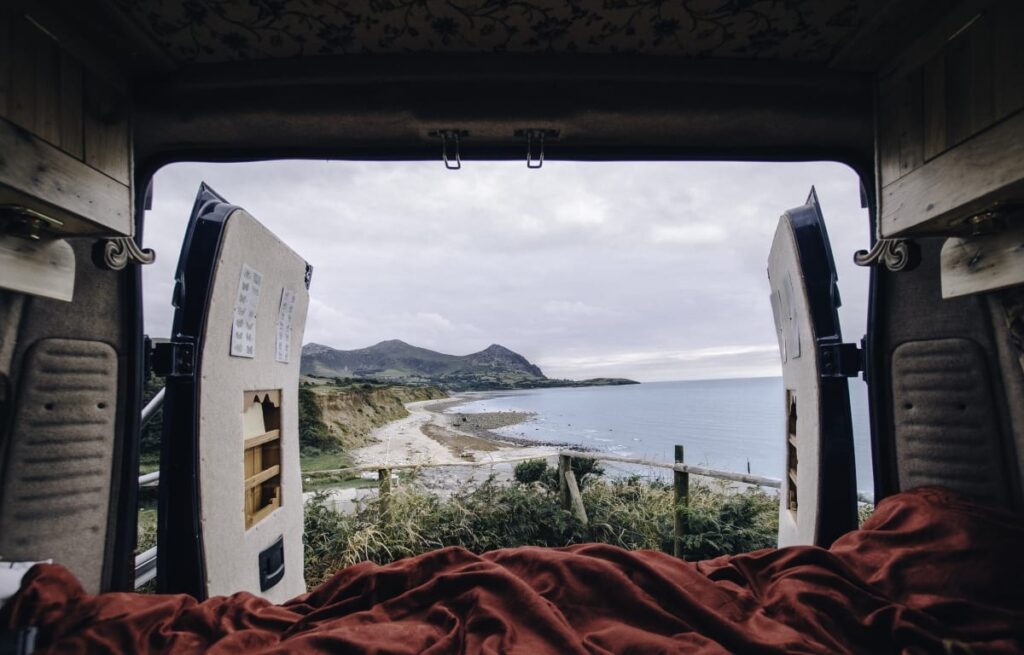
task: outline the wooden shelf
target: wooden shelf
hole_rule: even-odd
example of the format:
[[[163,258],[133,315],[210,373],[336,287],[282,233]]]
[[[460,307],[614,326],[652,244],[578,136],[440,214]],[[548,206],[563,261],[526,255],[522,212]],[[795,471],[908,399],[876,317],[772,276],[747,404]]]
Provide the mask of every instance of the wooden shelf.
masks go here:
[[[247,450],[278,439],[280,438],[280,430],[275,429],[264,433],[251,437],[245,439],[244,444],[244,449]]]
[[[250,489],[263,483],[280,474],[280,465],[274,465],[250,477],[245,480],[245,488]]]
[[[247,528],[251,527],[280,507],[279,498],[275,497],[270,503],[259,510],[250,517],[247,522]]]

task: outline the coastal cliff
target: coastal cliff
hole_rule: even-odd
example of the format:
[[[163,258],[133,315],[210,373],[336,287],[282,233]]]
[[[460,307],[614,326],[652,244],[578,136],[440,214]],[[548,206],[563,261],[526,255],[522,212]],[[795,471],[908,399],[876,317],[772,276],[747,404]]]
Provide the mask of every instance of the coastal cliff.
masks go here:
[[[299,388],[299,423],[300,443],[303,449],[315,448],[326,451],[337,450],[348,450],[367,445],[373,429],[409,415],[403,404],[410,402],[444,398],[448,395],[438,387],[430,386],[380,385],[369,383],[335,384],[314,384],[306,381]]]

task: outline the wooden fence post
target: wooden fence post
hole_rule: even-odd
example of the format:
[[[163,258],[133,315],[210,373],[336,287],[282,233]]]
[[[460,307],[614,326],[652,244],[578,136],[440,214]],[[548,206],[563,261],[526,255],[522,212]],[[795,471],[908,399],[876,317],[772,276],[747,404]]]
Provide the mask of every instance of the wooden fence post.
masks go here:
[[[683,558],[683,549],[682,538],[686,530],[685,517],[682,509],[688,502],[688,490],[689,474],[685,472],[674,471],[674,529],[673,554],[677,557]],[[682,445],[676,445],[674,454],[675,463],[684,463],[684,449]]]
[[[391,473],[390,469],[380,468],[382,469],[378,469],[378,479],[379,497],[381,501],[382,509],[387,509],[389,497],[392,489],[391,478]]]
[[[588,523],[588,519],[583,502],[581,493],[574,473],[571,468],[566,469],[565,477],[566,483],[569,493],[573,512],[585,527]]]
[[[562,509],[567,510],[571,510],[571,500],[566,473],[571,471],[571,457],[560,455],[558,465],[558,473],[560,497],[560,501]]]

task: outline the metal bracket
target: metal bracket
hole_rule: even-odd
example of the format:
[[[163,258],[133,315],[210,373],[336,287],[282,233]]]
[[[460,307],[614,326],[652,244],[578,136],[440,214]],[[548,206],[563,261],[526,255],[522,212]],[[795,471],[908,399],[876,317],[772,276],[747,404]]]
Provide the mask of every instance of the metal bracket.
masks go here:
[[[173,341],[153,341],[151,355],[152,368],[155,375],[162,377],[189,377],[195,374],[195,345],[191,340]]]
[[[440,138],[441,142],[441,153],[443,162],[448,170],[458,170],[462,168],[461,155],[461,139],[468,136],[468,130],[446,129],[440,129],[429,132],[428,136]]]
[[[0,220],[4,225],[4,230],[15,236],[34,241],[38,241],[46,237],[55,237],[64,226],[63,221],[46,215],[32,209],[18,205],[0,205]]]
[[[853,259],[855,264],[864,267],[881,264],[894,273],[915,268],[919,261],[919,254],[916,244],[908,240],[902,239],[879,239],[870,250],[860,250],[855,253]]]
[[[156,258],[154,250],[141,248],[132,237],[115,237],[105,241],[102,246],[103,264],[111,270],[122,270],[130,263],[142,265],[152,264]]]
[[[539,169],[544,165],[545,151],[545,142],[558,139],[559,133],[557,130],[549,129],[522,129],[513,131],[514,137],[526,140],[527,147],[526,154],[526,161],[528,169]]]
[[[840,344],[830,344],[820,345],[820,375],[824,378],[843,378],[856,377],[864,369],[863,350],[853,343],[844,343]]]

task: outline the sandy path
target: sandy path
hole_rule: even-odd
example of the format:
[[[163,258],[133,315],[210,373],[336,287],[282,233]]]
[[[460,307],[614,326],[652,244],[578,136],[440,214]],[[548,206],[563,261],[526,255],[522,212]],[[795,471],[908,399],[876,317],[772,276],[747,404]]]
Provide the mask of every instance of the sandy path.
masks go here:
[[[472,462],[492,462],[524,457],[546,457],[557,453],[557,448],[549,446],[515,446],[492,442],[486,443],[486,448],[476,449],[463,447],[458,449],[462,457],[448,447],[424,434],[422,428],[426,423],[455,434],[463,434],[450,428],[443,416],[428,409],[437,405],[445,404],[451,408],[453,400],[471,400],[458,396],[450,398],[412,402],[405,405],[410,415],[375,429],[371,434],[373,444],[351,451],[356,465],[450,464]],[[464,435],[471,439],[479,441],[479,437]]]

